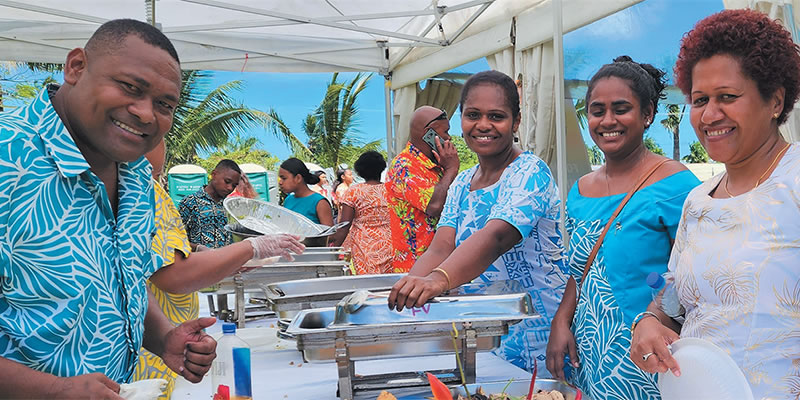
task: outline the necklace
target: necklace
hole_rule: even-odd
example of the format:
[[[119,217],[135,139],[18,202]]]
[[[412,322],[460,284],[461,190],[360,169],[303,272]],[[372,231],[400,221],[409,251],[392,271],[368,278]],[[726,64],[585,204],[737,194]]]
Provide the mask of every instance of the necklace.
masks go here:
[[[761,175],[756,182],[756,183],[752,190],[758,187],[767,174],[773,167],[784,153],[789,149],[791,143],[787,143],[784,147],[776,156],[768,167]],[[726,178],[725,183],[723,187],[726,193],[731,199],[734,195],[728,190],[729,175],[726,174]]]

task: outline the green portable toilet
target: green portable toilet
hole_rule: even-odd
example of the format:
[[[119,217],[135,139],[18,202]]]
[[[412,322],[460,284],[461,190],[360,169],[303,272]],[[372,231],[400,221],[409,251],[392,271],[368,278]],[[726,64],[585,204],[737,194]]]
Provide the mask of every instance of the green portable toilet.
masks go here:
[[[246,175],[257,194],[259,199],[266,201],[270,200],[269,191],[269,180],[267,170],[263,167],[259,165],[251,163],[239,164],[241,169]]]
[[[196,192],[202,188],[208,181],[208,174],[206,170],[199,166],[190,164],[181,164],[170,168],[168,172],[168,187],[170,196],[177,207],[183,197]]]

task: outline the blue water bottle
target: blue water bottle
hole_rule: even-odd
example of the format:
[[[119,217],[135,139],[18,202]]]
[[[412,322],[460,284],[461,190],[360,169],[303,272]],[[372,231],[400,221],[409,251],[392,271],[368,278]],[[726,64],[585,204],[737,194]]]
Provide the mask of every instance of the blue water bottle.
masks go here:
[[[679,297],[674,284],[674,280],[670,272],[666,272],[662,275],[652,271],[646,278],[647,285],[654,289],[653,294],[654,301],[658,304],[660,309],[667,315],[677,322],[682,325],[685,320],[685,310],[679,301]]]

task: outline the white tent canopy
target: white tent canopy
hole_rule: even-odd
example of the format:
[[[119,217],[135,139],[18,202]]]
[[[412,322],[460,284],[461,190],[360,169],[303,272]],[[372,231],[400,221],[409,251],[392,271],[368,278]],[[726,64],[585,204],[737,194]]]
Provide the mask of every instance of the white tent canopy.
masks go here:
[[[0,58],[9,61],[63,63],[69,49],[83,46],[93,31],[105,21],[117,18],[131,18],[155,22],[177,47],[183,68],[267,72],[305,72],[362,71],[378,72],[386,78],[387,146],[391,154],[405,143],[409,116],[417,102],[417,82],[482,57],[487,57],[494,67],[514,77],[523,76],[523,128],[520,133],[521,145],[551,161],[553,154],[556,106],[554,84],[561,48],[553,45],[553,37],[580,27],[642,0],[277,0],[39,0],[27,2],[0,0]],[[554,23],[553,9],[563,10],[563,26]],[[389,90],[395,90],[395,113],[391,109]],[[394,136],[391,127],[392,114],[397,115]]]

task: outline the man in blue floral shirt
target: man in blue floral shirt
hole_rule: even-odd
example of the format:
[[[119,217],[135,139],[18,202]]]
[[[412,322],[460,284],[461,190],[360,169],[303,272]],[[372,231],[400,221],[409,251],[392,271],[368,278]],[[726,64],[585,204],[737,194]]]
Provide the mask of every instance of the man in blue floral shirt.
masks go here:
[[[162,358],[169,367],[194,383],[200,381],[214,359],[216,342],[201,331],[215,321],[211,318],[189,321],[176,327],[167,320],[145,287],[146,278],[161,266],[161,259],[150,252],[154,228],[154,193],[150,174],[151,166],[142,156],[160,142],[170,128],[181,88],[181,73],[177,53],[167,38],[153,26],[134,20],[113,20],[102,25],[84,47],[69,51],[64,68],[64,85],[47,87],[31,104],[0,116],[0,238],[0,355],[0,398],[118,398],[119,383],[130,381],[141,345]]]
[[[223,200],[235,189],[239,182],[242,173],[240,168],[233,160],[222,159],[212,172],[210,182],[197,192],[183,198],[180,203],[178,209],[186,229],[188,238],[193,250],[199,245],[211,248],[219,248],[229,245],[233,242],[231,233],[223,228],[228,221],[226,212],[223,205]]]

